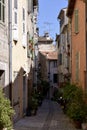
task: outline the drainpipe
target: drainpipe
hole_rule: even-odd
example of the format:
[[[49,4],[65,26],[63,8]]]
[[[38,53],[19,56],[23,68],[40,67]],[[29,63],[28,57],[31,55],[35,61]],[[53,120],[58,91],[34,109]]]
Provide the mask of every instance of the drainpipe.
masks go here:
[[[86,15],[85,20],[85,38],[86,36],[85,41],[86,53],[86,65],[85,78],[85,88],[87,91],[87,28],[86,30],[87,22],[87,11],[86,13],[87,9],[87,3],[85,3],[85,17]]]
[[[12,0],[8,0],[8,36],[9,50],[9,97],[11,101],[12,104]]]

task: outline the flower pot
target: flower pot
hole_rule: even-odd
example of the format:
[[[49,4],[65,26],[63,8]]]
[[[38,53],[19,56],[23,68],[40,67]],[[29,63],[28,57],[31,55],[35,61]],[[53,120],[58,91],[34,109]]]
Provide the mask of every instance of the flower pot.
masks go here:
[[[31,115],[36,115],[36,109],[32,109],[31,111]]]
[[[79,121],[74,120],[73,123],[75,127],[75,128],[80,129],[81,129],[81,122]]]

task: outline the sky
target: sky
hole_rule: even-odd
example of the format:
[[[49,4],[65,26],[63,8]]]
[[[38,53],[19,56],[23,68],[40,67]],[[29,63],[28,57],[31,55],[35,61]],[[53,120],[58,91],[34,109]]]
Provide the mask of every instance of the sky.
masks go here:
[[[59,25],[59,20],[57,18],[59,14],[61,9],[67,7],[68,3],[68,0],[39,0],[39,4],[38,19],[39,34],[39,36],[43,36],[45,32],[49,32],[50,35],[53,40],[55,40],[55,37],[57,33],[58,35],[60,30]]]

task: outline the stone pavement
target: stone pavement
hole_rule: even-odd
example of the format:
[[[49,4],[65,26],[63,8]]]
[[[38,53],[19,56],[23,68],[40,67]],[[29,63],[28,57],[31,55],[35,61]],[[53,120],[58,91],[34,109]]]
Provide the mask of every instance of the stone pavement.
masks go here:
[[[68,117],[65,115],[64,114],[61,109],[59,105],[60,104],[58,104],[55,102],[48,100],[44,100],[42,106],[40,107],[39,108],[37,112],[37,115],[35,116],[25,117],[16,123],[14,125],[14,130],[76,130],[73,125],[70,121]]]

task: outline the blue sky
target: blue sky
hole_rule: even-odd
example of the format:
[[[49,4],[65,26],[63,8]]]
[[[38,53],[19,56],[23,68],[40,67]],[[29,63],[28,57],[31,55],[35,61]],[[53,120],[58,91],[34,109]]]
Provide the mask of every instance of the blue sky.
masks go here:
[[[39,5],[38,20],[39,34],[40,36],[45,35],[43,34],[47,31],[49,32],[51,37],[55,40],[55,36],[57,32],[58,35],[59,31],[59,20],[58,22],[57,17],[61,9],[67,7],[68,3],[67,1],[69,0],[39,0]]]

